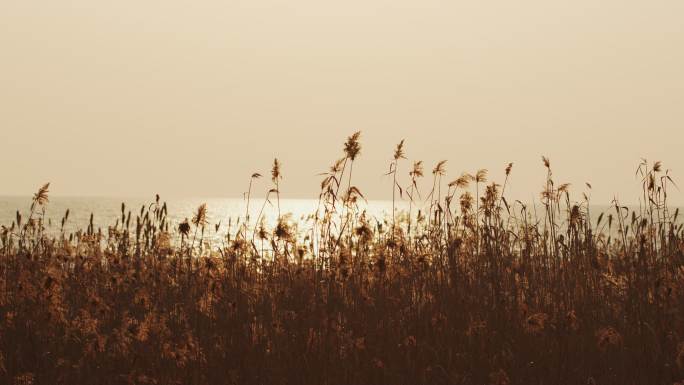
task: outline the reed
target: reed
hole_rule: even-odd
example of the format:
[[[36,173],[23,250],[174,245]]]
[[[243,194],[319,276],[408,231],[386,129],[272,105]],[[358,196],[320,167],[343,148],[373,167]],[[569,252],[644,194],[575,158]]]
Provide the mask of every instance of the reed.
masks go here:
[[[641,162],[636,173],[642,188],[640,207],[633,210],[616,201],[593,222],[589,210],[591,184],[578,201],[574,200],[571,185],[555,183],[549,158],[542,158],[545,181],[541,194],[542,210],[504,197],[513,165],[506,165],[503,184],[488,181],[486,170],[463,174],[442,186],[447,174],[445,160],[435,166],[425,209],[420,209],[419,178],[423,177],[423,163],[417,160],[408,174],[410,186],[400,187],[400,159],[405,159],[403,139],[395,149],[389,169],[393,184],[391,219],[370,218],[360,207],[361,190],[352,183],[353,165],[361,151],[360,132],[348,137],[340,159],[323,175],[318,208],[311,221],[296,222],[280,209],[281,163],[273,161],[272,180],[255,222],[248,219],[252,184],[261,174],[252,174],[246,196],[246,210],[235,236],[216,223],[213,231],[226,234],[221,243],[204,239],[209,207],[201,204],[191,218],[172,225],[166,204],[157,197],[134,214],[122,204],[120,219],[105,229],[95,228],[93,219],[85,230],[67,231],[68,210],[56,236],[43,223],[49,203],[49,185],[42,186],[33,198],[30,214],[0,228],[0,384],[461,384],[673,384],[684,381],[684,231],[677,211],[667,206],[674,180],[661,163]],[[278,202],[277,222],[270,228],[263,217],[274,193]],[[398,216],[395,203],[405,197],[409,200],[408,212]]]

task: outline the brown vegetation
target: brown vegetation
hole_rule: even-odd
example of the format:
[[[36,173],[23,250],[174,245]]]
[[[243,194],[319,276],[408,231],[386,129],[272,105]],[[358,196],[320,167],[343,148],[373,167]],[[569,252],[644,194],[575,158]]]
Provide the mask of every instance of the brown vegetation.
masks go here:
[[[121,219],[103,232],[92,226],[73,234],[45,235],[43,210],[48,203],[48,184],[36,194],[28,220],[20,216],[0,232],[0,384],[657,384],[671,384],[684,379],[684,233],[667,204],[668,186],[673,183],[661,164],[641,164],[637,172],[643,182],[642,208],[633,212],[615,201],[613,210],[590,222],[588,196],[574,204],[567,185],[555,185],[549,159],[542,158],[547,174],[540,213],[520,202],[510,203],[503,196],[506,185],[487,184],[487,170],[460,176],[441,191],[447,162],[440,162],[434,169],[428,211],[409,216],[392,214],[390,223],[375,222],[357,207],[362,192],[352,184],[352,167],[361,150],[359,133],[348,138],[343,155],[323,177],[319,209],[302,237],[287,216],[280,216],[274,229],[267,229],[260,215],[252,227],[248,219],[218,247],[204,241],[207,207],[201,205],[192,219],[172,227],[168,222],[166,205],[157,200],[134,216],[122,204]],[[397,181],[405,149],[403,140],[397,147],[390,168],[394,191],[412,201],[420,200],[416,179],[423,176],[423,164],[417,161],[408,175],[411,184],[405,189]],[[273,192],[279,198],[282,165],[275,159],[272,172]],[[474,183],[475,198],[467,189]]]

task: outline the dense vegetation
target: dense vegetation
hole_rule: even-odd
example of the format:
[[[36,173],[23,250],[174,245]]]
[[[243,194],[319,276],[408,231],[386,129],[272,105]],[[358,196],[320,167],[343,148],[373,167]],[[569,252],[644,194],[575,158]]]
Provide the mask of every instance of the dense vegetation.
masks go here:
[[[567,186],[554,183],[549,159],[542,159],[548,181],[541,195],[543,210],[535,210],[519,202],[509,202],[503,197],[513,165],[507,166],[504,184],[488,183],[486,170],[464,174],[447,184],[445,161],[432,169],[433,190],[420,197],[416,181],[424,175],[421,161],[411,165],[406,188],[398,183],[404,160],[403,140],[396,148],[389,174],[394,182],[393,200],[428,201],[427,210],[410,209],[378,223],[357,208],[362,192],[353,185],[353,165],[361,150],[358,132],[346,141],[343,156],[323,177],[319,208],[305,228],[281,214],[275,228],[267,228],[261,214],[253,222],[248,216],[217,245],[204,242],[207,206],[200,206],[193,218],[178,225],[169,225],[166,205],[158,200],[133,214],[122,205],[121,219],[104,231],[91,226],[76,233],[46,234],[43,221],[48,198],[48,184],[35,194],[30,215],[3,226],[0,235],[0,384],[669,384],[684,380],[684,236],[677,212],[668,210],[667,193],[672,181],[659,162],[638,166],[643,186],[640,209],[631,211],[616,201],[612,209],[591,222],[587,195],[575,203]],[[279,199],[280,164],[275,160],[268,197]]]

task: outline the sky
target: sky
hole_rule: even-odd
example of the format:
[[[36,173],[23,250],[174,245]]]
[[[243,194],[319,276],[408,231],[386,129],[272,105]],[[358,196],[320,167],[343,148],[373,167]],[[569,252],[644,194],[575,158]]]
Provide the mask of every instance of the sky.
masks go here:
[[[53,195],[84,196],[241,197],[253,172],[268,174],[274,156],[282,162],[281,195],[291,198],[317,197],[321,176],[342,153],[343,140],[355,131],[362,131],[362,152],[354,167],[354,182],[369,199],[391,199],[392,182],[386,175],[395,144],[405,138],[407,160],[399,165],[400,182],[406,184],[409,161],[424,160],[428,172],[437,161],[448,158],[446,180],[482,168],[490,169],[490,178],[502,183],[505,164],[514,162],[508,196],[526,201],[536,199],[546,177],[540,156],[550,157],[556,182],[569,182],[577,200],[590,182],[593,203],[608,204],[614,196],[625,202],[637,202],[639,183],[634,174],[640,159],[661,160],[676,181],[684,178],[684,3],[680,0],[471,1],[455,0],[220,0],[117,0],[2,0],[0,10],[0,195],[28,195],[49,180]],[[684,191],[671,190],[670,200],[684,205]],[[255,184],[255,191],[268,190],[270,181],[266,177]],[[430,180],[426,177],[422,189],[429,189]]]

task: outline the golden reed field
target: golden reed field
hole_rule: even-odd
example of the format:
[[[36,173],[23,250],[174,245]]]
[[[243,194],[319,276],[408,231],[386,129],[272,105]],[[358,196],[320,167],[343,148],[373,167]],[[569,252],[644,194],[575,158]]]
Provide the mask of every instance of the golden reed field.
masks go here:
[[[404,159],[403,141],[396,147],[388,175],[394,182],[391,201],[408,200],[409,209],[380,222],[365,215],[358,205],[364,198],[353,177],[353,163],[361,154],[360,134],[347,138],[342,156],[322,177],[319,209],[304,226],[282,213],[272,229],[260,217],[246,218],[218,244],[203,239],[216,226],[207,222],[207,205],[200,206],[192,219],[170,226],[166,206],[159,198],[132,213],[122,204],[120,220],[102,231],[92,226],[74,233],[47,232],[44,221],[50,185],[43,186],[34,196],[31,212],[0,228],[0,384],[461,384],[465,385],[562,384],[596,385],[684,384],[684,237],[678,211],[667,207],[674,181],[660,163],[641,163],[636,171],[643,188],[640,208],[632,210],[617,203],[603,215],[591,216],[589,197],[571,197],[568,186],[555,183],[550,160],[543,158],[539,168],[548,176],[539,208],[505,200],[507,180],[515,175],[511,164],[505,170],[506,180],[492,184],[485,170],[448,179],[443,161],[430,170]],[[266,194],[279,208],[279,185],[286,182],[276,159],[271,173],[272,187]],[[419,178],[430,178],[432,191],[417,191]],[[408,175],[410,186],[401,186],[396,179]],[[427,209],[418,211],[414,202],[428,202]],[[249,181],[249,196],[257,173]]]

